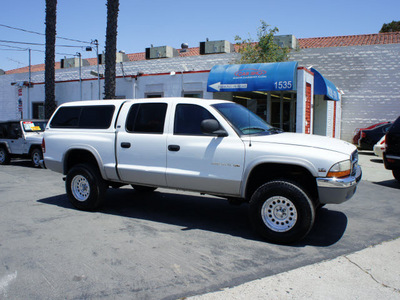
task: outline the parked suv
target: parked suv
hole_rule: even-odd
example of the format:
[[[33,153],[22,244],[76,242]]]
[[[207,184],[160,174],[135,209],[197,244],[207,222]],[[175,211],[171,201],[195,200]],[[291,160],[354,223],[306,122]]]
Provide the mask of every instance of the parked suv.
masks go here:
[[[8,164],[13,157],[27,157],[31,158],[32,162],[35,167],[38,167],[40,161],[43,157],[41,145],[43,135],[47,122],[46,120],[18,120],[12,121],[0,122],[0,165]]]
[[[400,182],[400,115],[386,134],[386,149],[383,154],[385,167],[387,169],[392,170],[394,178]]]

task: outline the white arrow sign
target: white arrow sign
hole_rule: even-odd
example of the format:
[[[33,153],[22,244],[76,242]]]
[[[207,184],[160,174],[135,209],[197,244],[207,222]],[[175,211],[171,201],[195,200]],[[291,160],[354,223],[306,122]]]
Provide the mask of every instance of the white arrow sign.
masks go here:
[[[247,84],[221,84],[221,82],[218,82],[216,83],[208,86],[211,88],[215,90],[220,91],[222,89],[245,89],[247,88]]]

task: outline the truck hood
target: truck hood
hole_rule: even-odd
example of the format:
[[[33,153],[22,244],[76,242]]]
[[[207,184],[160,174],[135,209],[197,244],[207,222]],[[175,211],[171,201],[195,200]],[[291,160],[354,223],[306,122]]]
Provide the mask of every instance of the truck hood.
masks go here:
[[[317,148],[322,149],[333,151],[345,154],[350,154],[356,150],[355,146],[347,142],[338,139],[315,135],[311,135],[298,133],[288,133],[283,133],[275,134],[264,136],[246,136],[245,140],[254,143],[268,143],[289,145],[298,146]]]

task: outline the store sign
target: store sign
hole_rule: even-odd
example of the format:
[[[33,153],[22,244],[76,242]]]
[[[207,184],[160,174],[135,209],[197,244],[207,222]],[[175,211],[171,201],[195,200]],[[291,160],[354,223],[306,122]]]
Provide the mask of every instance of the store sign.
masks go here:
[[[282,62],[278,63],[239,64],[231,65],[215,65],[210,72],[207,85],[207,92],[228,92],[251,91],[275,91],[296,90],[296,86],[297,62]]]

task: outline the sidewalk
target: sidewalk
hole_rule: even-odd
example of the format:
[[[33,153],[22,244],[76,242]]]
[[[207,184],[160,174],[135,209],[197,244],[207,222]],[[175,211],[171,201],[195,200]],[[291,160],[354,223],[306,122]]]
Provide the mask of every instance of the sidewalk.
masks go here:
[[[377,245],[349,255],[341,256],[333,260],[322,262],[243,284],[239,286],[221,291],[193,297],[187,299],[196,300],[254,299],[400,299],[400,239]]]
[[[192,297],[187,299],[196,300],[249,299],[378,299],[400,299],[400,238],[347,255],[344,255],[332,260],[322,262],[246,283],[235,287],[212,293]],[[382,160],[369,152],[362,152],[358,158],[363,171],[363,180],[374,182],[379,181],[393,180],[392,173],[384,168]]]

